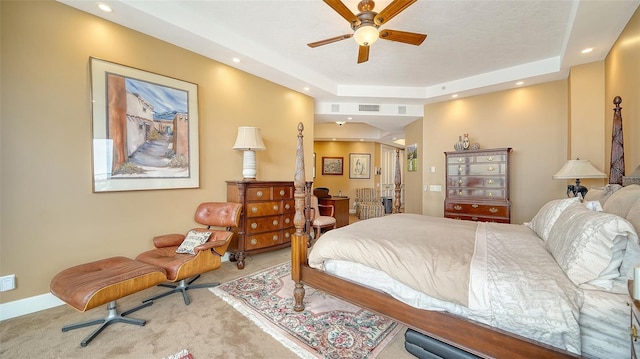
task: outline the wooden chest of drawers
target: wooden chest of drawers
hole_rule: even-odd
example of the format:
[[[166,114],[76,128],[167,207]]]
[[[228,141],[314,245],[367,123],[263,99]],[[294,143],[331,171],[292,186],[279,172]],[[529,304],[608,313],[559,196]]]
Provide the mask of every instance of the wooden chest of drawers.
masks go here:
[[[232,240],[228,250],[230,254],[230,260],[237,261],[237,267],[242,270],[245,265],[245,259],[248,254],[254,254],[282,248],[290,245],[291,236],[295,231],[293,220],[295,212],[294,201],[294,182],[264,181],[227,181],[227,201],[241,203],[243,204],[239,227],[233,230],[238,233]]]
[[[446,188],[444,210],[445,218],[479,221],[488,221],[504,223],[510,223],[509,176],[509,159],[512,148],[500,148],[498,149],[476,150],[445,152],[446,170]]]

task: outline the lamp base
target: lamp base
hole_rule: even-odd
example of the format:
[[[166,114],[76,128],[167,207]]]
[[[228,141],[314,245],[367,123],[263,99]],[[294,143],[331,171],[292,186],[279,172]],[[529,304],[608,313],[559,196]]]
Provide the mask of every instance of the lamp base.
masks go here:
[[[243,179],[256,179],[256,173],[257,175],[256,166],[256,154],[254,150],[244,150],[243,155]]]
[[[570,197],[570,193],[573,193],[573,197],[577,197],[579,193],[583,199],[585,197],[587,192],[588,192],[588,189],[580,184],[580,179],[576,179],[576,184],[574,185],[569,185],[567,188],[567,196]]]

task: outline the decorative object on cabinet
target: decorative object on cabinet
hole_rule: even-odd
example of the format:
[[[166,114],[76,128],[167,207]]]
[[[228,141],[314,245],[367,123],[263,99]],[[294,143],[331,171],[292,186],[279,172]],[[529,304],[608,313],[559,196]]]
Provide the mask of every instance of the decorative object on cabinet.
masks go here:
[[[331,228],[335,229],[337,225],[336,218],[334,217],[335,213],[335,209],[333,205],[328,205],[320,204],[318,197],[311,195],[311,224],[314,230],[314,238],[319,238],[321,234],[321,230],[324,228]],[[320,209],[327,209],[328,213],[323,214]]]
[[[370,218],[379,217],[384,216],[385,212],[385,208],[381,198],[377,198],[376,192],[374,188],[357,188],[355,202],[356,216],[362,220]]]
[[[370,154],[354,153],[350,153],[349,170],[349,179],[370,179],[371,171],[370,173],[371,156]]]
[[[343,175],[343,157],[322,157],[322,175]]]
[[[217,202],[204,202],[197,207],[194,218],[195,222],[208,227],[192,229],[186,236],[182,234],[170,234],[158,236],[153,238],[154,249],[139,254],[135,260],[163,268],[167,273],[167,280],[177,284],[158,284],[172,289],[147,299],[142,302],[150,302],[174,293],[181,292],[186,305],[190,305],[190,300],[186,293],[189,289],[216,287],[220,283],[212,283],[192,284],[203,273],[218,269],[221,265],[222,259],[228,247],[233,236],[230,228],[238,226],[241,210],[241,205],[237,203]],[[203,241],[195,247],[192,253],[179,253],[182,246],[188,242],[192,231],[202,235]],[[222,227],[217,230],[210,227]]]
[[[625,174],[624,149],[623,144],[623,127],[621,111],[622,109],[620,106],[622,100],[620,96],[615,96],[613,102],[615,106],[613,120],[612,139],[611,154],[609,178],[609,184],[623,184],[623,178]]]
[[[335,219],[337,228],[345,226],[349,224],[349,203],[350,201],[349,197],[332,196],[323,198],[319,196],[320,210],[320,214],[325,215],[330,215],[327,210],[325,212],[323,206],[332,206],[334,212],[332,215]]]
[[[237,261],[237,269],[243,269],[245,265],[245,259],[247,255],[265,252],[290,246],[290,237],[295,230],[294,223],[294,189],[293,182],[287,181],[264,181],[245,180],[241,181],[227,181],[227,201],[243,204],[242,212],[237,230],[237,235],[232,239],[229,249],[231,261]]]
[[[261,136],[261,129],[254,127],[239,127],[236,140],[233,149],[239,150],[243,150],[243,178],[248,179],[255,179],[257,174],[256,165],[256,155],[255,151],[262,151],[266,149]]]
[[[454,144],[454,149],[457,151],[461,151],[465,148],[463,148],[462,136],[459,136],[458,140],[459,141]]]
[[[444,205],[444,217],[465,220],[510,223],[509,176],[509,159],[512,148],[497,148],[499,149],[471,150],[452,152],[445,152],[446,172],[446,195]]]
[[[417,144],[413,144],[408,146],[407,147],[407,170],[411,172],[412,171],[416,171],[417,169],[417,161],[418,155],[417,148]]]
[[[90,62],[91,81],[93,160],[93,192],[188,188],[199,188],[198,103],[197,84],[187,82],[91,57]],[[163,109],[161,114],[153,114],[159,109]]]
[[[463,144],[463,148],[464,150],[468,150],[470,146],[469,134],[464,134],[462,142]]]
[[[561,180],[575,179],[575,185],[569,185],[567,188],[567,196],[573,195],[575,197],[580,193],[584,199],[588,189],[580,184],[580,180],[586,178],[606,178],[605,174],[597,169],[587,160],[580,160],[579,158],[575,160],[568,160],[558,172],[551,177],[554,179],[563,179]]]

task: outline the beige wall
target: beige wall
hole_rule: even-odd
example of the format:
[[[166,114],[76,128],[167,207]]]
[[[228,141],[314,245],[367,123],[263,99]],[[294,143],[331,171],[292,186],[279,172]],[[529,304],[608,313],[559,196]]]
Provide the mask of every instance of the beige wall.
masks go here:
[[[1,95],[1,202],[0,275],[17,274],[17,289],[0,294],[0,302],[4,303],[49,292],[49,281],[58,271],[76,264],[117,255],[132,257],[150,248],[153,235],[186,231],[194,225],[193,212],[201,201],[226,201],[225,180],[241,179],[242,153],[231,149],[239,126],[247,125],[261,127],[267,151],[257,153],[258,179],[293,180],[298,121],[305,124],[305,155],[310,160],[313,149],[313,99],[309,97],[158,40],[87,14],[53,1],[1,1],[0,5],[2,42]],[[198,84],[200,173],[200,189],[92,193],[91,156],[91,121],[89,97],[89,56],[100,58]],[[308,165],[307,178],[312,179]]]
[[[616,95],[622,98],[622,111],[625,157],[625,167],[627,175],[631,174],[640,164],[640,26],[640,8],[638,8],[611,50],[605,61],[606,76],[605,81],[605,96],[604,101],[605,115],[606,167],[610,165],[613,115],[613,100]]]
[[[512,147],[510,178],[512,209],[512,223],[520,223],[530,220],[539,208],[548,200],[562,196],[566,189],[566,184],[551,179],[552,175],[560,168],[567,158],[567,81],[564,80],[434,104],[426,105],[423,123],[424,148],[422,165],[425,170],[434,165],[436,169],[435,173],[423,171],[425,185],[442,185],[442,192],[423,192],[423,214],[442,216],[445,186],[444,151],[454,151],[453,145],[461,134],[468,133],[472,143],[478,143],[482,149]]]

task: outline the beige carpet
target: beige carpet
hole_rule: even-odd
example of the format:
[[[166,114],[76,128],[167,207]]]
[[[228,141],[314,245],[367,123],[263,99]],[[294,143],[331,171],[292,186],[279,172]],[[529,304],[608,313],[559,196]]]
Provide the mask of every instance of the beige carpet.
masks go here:
[[[157,300],[153,305],[129,315],[134,318],[147,319],[147,324],[143,327],[118,323],[110,325],[85,348],[80,348],[80,341],[90,334],[94,327],[78,329],[63,333],[60,328],[64,325],[103,317],[106,313],[106,306],[81,313],[66,305],[0,322],[0,358],[165,358],[186,348],[194,359],[217,358],[296,358],[296,355],[207,289],[188,290],[192,303],[187,307],[179,293]],[[248,257],[245,270],[238,270],[234,263],[225,262],[220,269],[203,275],[198,282],[225,282],[286,261],[290,256],[290,249],[281,250]],[[415,358],[404,350],[403,331],[380,354],[377,359],[402,359]],[[118,307],[121,311],[137,306],[143,299],[162,292],[164,288],[154,287],[119,300]]]

